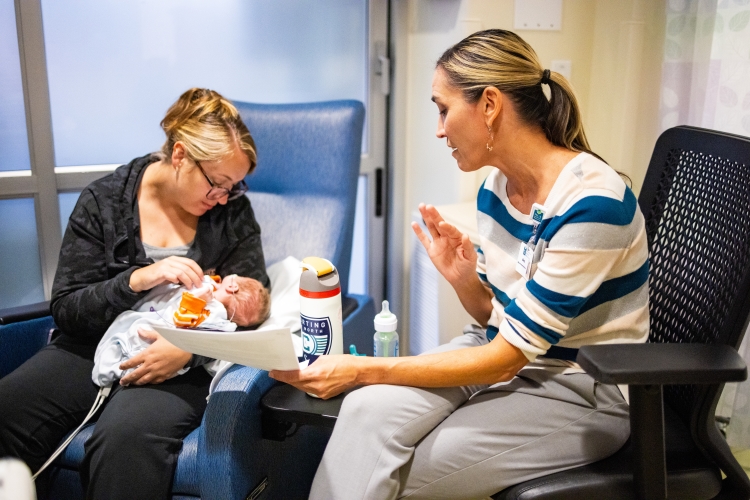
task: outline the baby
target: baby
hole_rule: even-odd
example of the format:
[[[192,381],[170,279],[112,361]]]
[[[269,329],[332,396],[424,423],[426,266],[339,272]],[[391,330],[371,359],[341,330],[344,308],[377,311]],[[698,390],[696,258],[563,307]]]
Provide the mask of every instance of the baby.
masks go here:
[[[147,348],[150,344],[139,336],[138,329],[149,329],[153,325],[176,326],[182,328],[196,328],[225,331],[234,331],[238,326],[252,326],[260,324],[268,317],[270,310],[270,300],[262,285],[254,279],[232,275],[222,278],[206,275],[201,287],[189,290],[184,286],[168,283],[155,287],[129,311],[122,312],[108,329],[97,346],[91,380],[100,387],[106,387],[132,370],[123,371],[118,367],[121,363]],[[184,367],[177,374],[183,374],[189,369]]]

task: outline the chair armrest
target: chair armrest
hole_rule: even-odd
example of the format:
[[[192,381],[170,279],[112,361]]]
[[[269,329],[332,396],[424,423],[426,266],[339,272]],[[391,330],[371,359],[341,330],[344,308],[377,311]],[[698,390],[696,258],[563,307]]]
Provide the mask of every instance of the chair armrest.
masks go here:
[[[671,343],[647,343],[645,344],[626,344],[592,345],[581,347],[576,360],[581,367],[597,381],[609,384],[655,385],[678,384],[716,384],[735,381],[744,381],[747,377],[747,368],[743,360],[736,351],[726,345]]]
[[[50,306],[50,302],[48,301],[37,303],[0,310],[0,325],[7,325],[14,323],[43,317],[51,315]]]
[[[40,318],[26,320],[0,326],[0,379],[12,372],[47,344],[51,330],[56,327],[52,318],[49,314]]]
[[[262,439],[260,399],[276,382],[263,370],[235,365],[223,376],[210,398],[203,420],[199,437],[198,454],[201,498],[243,499],[270,473],[268,442]]]

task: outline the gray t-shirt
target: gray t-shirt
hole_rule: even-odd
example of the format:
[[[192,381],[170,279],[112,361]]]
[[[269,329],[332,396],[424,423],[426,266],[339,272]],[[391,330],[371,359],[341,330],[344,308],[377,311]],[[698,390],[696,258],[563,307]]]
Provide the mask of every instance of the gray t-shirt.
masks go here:
[[[183,257],[187,255],[189,249],[193,242],[190,242],[184,245],[172,247],[156,247],[142,242],[144,249],[147,256],[157,262],[171,256],[179,256]]]

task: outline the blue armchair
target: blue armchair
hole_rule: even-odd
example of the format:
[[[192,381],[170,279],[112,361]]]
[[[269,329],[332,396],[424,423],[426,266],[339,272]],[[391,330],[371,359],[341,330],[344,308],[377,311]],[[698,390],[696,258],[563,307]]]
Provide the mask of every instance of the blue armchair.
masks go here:
[[[247,179],[250,189],[248,193],[262,230],[262,238],[267,266],[290,255],[300,259],[312,254],[332,260],[341,275],[344,300],[344,344],[357,344],[360,352],[371,352],[371,321],[375,313],[373,301],[367,296],[347,294],[364,109],[358,101],[334,101],[317,103],[276,105],[235,103],[257,143],[259,165],[255,173]],[[255,498],[262,493],[264,498],[304,498],[317,465],[310,457],[320,457],[328,438],[327,430],[313,427],[299,429],[298,439],[281,442],[262,440],[260,398],[276,383],[262,370],[235,365],[221,380],[211,397],[201,425],[184,440],[173,483],[173,499],[236,499]],[[48,303],[0,312],[0,377],[6,375],[45,344],[52,324]],[[83,497],[77,470],[83,455],[83,445],[93,431],[93,425],[82,431],[50,470],[51,485],[50,498],[72,499]],[[287,470],[294,470],[299,481],[277,481]],[[293,447],[304,447],[305,460],[295,460],[304,452]]]

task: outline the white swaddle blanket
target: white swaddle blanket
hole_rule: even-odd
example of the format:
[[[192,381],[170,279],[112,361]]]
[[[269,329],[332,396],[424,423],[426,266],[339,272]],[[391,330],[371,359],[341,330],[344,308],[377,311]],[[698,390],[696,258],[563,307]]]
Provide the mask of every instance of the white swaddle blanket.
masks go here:
[[[150,344],[139,336],[138,329],[158,325],[174,326],[173,320],[174,312],[178,310],[183,292],[190,290],[183,286],[169,283],[160,285],[154,288],[129,311],[122,312],[108,329],[98,344],[94,359],[95,365],[92,371],[92,380],[98,386],[105,387],[134,369],[120,370],[119,365],[147,348]],[[198,328],[225,331],[236,331],[237,325],[227,319],[227,311],[223,304],[214,298],[206,306],[210,313]],[[213,287],[214,283],[208,276],[204,276],[203,287]],[[183,368],[176,375],[180,375],[188,371],[188,368]]]

